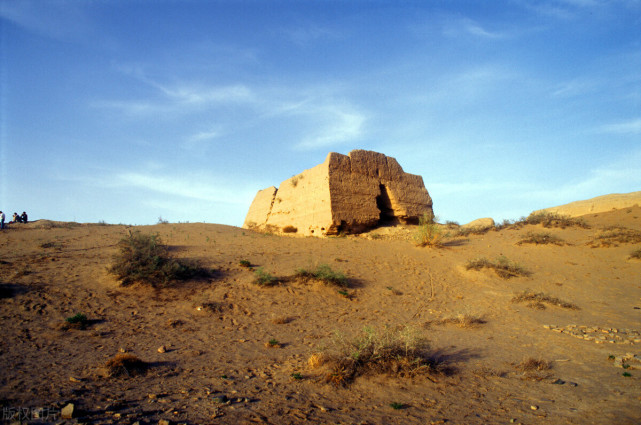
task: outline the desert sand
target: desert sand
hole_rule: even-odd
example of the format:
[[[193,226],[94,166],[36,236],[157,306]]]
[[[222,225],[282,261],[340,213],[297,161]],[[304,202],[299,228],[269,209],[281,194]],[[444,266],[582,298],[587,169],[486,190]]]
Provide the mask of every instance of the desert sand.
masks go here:
[[[378,229],[364,235],[325,238],[276,236],[223,225],[191,223],[136,226],[40,222],[12,226],[0,233],[1,345],[0,399],[4,422],[18,422],[9,416],[22,411],[30,423],[155,424],[165,420],[175,424],[508,424],[638,424],[641,418],[641,372],[634,361],[620,362],[628,354],[641,356],[641,261],[629,257],[640,243],[591,244],[604,228],[615,225],[641,232],[641,207],[635,206],[582,217],[591,227],[550,228],[531,225],[447,238],[442,248],[416,247],[411,237],[416,228],[408,225]],[[428,340],[434,357],[444,367],[441,373],[408,377],[385,374],[362,376],[346,387],[326,384],[308,364],[308,357],[331,346],[337,332],[349,338],[367,326],[377,329],[411,326]],[[202,266],[216,270],[211,276],[156,289],[138,285],[123,287],[107,271],[120,239],[132,230],[159,234],[174,256],[197,260]],[[350,277],[349,297],[341,296],[334,287],[289,278],[298,268],[326,264]],[[503,255],[532,274],[504,280],[491,270],[466,270],[465,263],[480,256],[493,260]],[[145,375],[104,377],[104,363],[125,351],[151,364]],[[526,289],[578,306],[573,310],[551,304],[515,303],[512,298]],[[254,273],[238,264],[244,259],[283,280],[279,285],[263,288],[253,283]],[[545,232],[563,239],[564,245],[517,244],[528,232]],[[65,319],[81,312],[90,319],[86,329],[64,329]],[[525,371],[518,366],[531,359],[549,363],[548,369]],[[481,323],[459,326],[444,320],[465,314]],[[63,419],[61,410],[72,403],[72,419]],[[272,338],[279,341],[278,348],[265,346]]]

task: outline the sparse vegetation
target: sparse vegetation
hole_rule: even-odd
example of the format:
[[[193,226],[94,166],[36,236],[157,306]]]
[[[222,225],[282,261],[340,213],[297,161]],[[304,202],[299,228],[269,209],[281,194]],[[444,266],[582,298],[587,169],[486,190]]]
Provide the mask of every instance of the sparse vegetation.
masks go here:
[[[564,240],[556,236],[546,232],[541,232],[537,233],[533,232],[528,232],[527,235],[518,242],[517,241],[517,245],[530,244],[542,245],[543,244],[551,244],[555,245],[562,246],[566,244]]]
[[[254,275],[254,283],[261,286],[272,286],[278,283],[278,280],[273,276],[267,272],[266,273],[262,267],[255,270]]]
[[[590,226],[586,222],[579,218],[575,218],[554,213],[549,213],[544,212],[540,213],[532,213],[527,218],[523,218],[514,224],[518,225],[516,226],[525,224],[536,225],[540,224],[544,227],[549,228],[560,228],[564,229],[568,227],[576,227],[588,229]]]
[[[308,279],[314,279],[329,284],[341,287],[348,287],[349,283],[348,279],[344,273],[332,270],[330,266],[326,264],[319,264],[314,270],[304,269],[300,269],[296,270],[295,275],[296,277]]]
[[[552,297],[541,292],[537,293],[526,290],[512,297],[512,302],[519,303],[528,302],[528,307],[538,309],[545,309],[545,304],[556,306],[563,308],[575,310],[580,309],[577,305]]]
[[[55,241],[51,241],[47,242],[42,242],[44,243],[40,244],[40,248],[47,249],[52,248],[57,249],[61,249],[63,246],[61,242]]]
[[[127,353],[120,353],[108,361],[105,365],[106,377],[112,377],[125,376],[129,377],[144,374],[147,370],[149,365],[133,354]]]
[[[434,373],[439,371],[438,363],[430,356],[428,343],[416,330],[406,327],[396,331],[386,328],[378,334],[373,328],[366,327],[360,335],[353,339],[348,340],[337,334],[333,341],[335,350],[327,353],[316,353],[311,356],[308,361],[309,366],[315,369],[323,368],[321,374],[325,382],[340,386],[347,385],[359,376],[369,373],[388,373],[404,377],[417,375],[423,373]]]
[[[641,248],[632,252],[629,257],[631,259],[636,259],[641,260]]]
[[[286,324],[291,322],[292,320],[293,322],[293,318],[288,316],[278,316],[280,317],[276,317],[272,318],[271,322],[274,324]]]
[[[531,357],[524,360],[516,366],[517,369],[526,372],[534,372],[550,370],[551,368],[551,363],[547,361],[540,359],[536,359]]]
[[[266,343],[265,344],[266,347],[271,348],[280,348],[281,346],[281,345],[277,339],[273,338]]]
[[[485,258],[479,258],[469,261],[466,265],[466,270],[480,270],[484,268],[492,269],[500,277],[504,279],[509,279],[513,277],[525,276],[529,276],[531,273],[523,268],[517,263],[511,261],[504,256],[500,256],[493,262]]]
[[[390,407],[391,407],[395,410],[400,410],[406,407],[405,404],[396,402],[392,402],[391,404],[390,402]]]
[[[146,284],[155,287],[168,285],[173,281],[188,279],[198,275],[207,275],[206,271],[202,269],[170,257],[166,246],[162,244],[158,234],[143,234],[136,231],[130,233],[118,243],[119,252],[114,257],[114,263],[108,270],[118,278],[123,286],[130,285],[136,283]]]
[[[243,267],[248,268],[252,266],[250,261],[246,260],[240,260],[239,263],[240,266]]]
[[[296,380],[301,380],[303,379],[303,375],[300,373],[293,373],[292,372],[291,377]]]
[[[295,227],[291,225],[288,225],[282,228],[283,233],[297,233],[298,229]]]
[[[417,246],[426,247],[438,247],[442,246],[442,240],[443,236],[438,224],[435,222],[435,218],[425,212],[419,219],[419,223],[414,238]]]
[[[487,233],[494,228],[489,226],[485,227],[479,226],[473,227],[462,227],[458,228],[454,234],[454,236],[461,237],[465,237],[471,235],[482,235]]]
[[[448,317],[437,320],[430,321],[426,324],[435,324],[439,325],[446,324],[452,324],[458,326],[462,328],[471,328],[481,324],[483,324],[487,322],[480,317],[469,314],[459,314],[452,317]]]
[[[605,228],[595,235],[594,239],[587,244],[593,247],[608,247],[617,246],[620,244],[641,243],[641,232],[633,229],[617,226],[614,226]]]
[[[76,329],[85,329],[89,322],[87,316],[82,313],[78,313],[73,316],[66,318],[63,326],[62,327],[63,330]]]

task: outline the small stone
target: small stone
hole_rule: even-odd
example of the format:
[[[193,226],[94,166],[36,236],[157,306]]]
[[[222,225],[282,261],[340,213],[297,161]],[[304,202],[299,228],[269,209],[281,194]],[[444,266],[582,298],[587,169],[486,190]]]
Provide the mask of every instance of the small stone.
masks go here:
[[[159,419],[158,425],[171,425],[171,422],[169,420],[161,419],[160,421]]]
[[[166,352],[166,348],[165,345],[160,346],[157,350],[160,353],[164,353]]]
[[[119,352],[124,353],[126,352],[126,349],[122,347],[120,349],[119,347]]]
[[[81,380],[72,376],[69,378],[70,382],[77,383],[83,382]]]
[[[74,411],[74,407],[75,407],[73,403],[69,403],[61,409],[61,417],[64,419],[69,419],[73,418]]]
[[[565,381],[561,380],[562,379],[558,379],[551,383],[554,384],[561,385],[565,384]]]
[[[214,397],[213,398],[212,400],[217,403],[225,403],[229,400],[228,399],[226,395],[223,395]]]
[[[539,407],[535,405],[532,405],[530,406],[531,410],[535,410],[535,411],[539,409]]]

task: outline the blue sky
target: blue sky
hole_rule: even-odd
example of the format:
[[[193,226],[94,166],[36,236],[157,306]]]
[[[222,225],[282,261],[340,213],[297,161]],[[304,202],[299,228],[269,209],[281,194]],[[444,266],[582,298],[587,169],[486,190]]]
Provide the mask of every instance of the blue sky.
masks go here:
[[[0,7],[0,208],[7,213],[27,211],[31,218],[152,225],[161,217],[167,220],[241,225],[255,193],[321,163],[330,150],[345,154],[354,149],[374,150],[396,158],[407,172],[422,175],[439,219],[465,222],[488,215],[496,220],[520,218],[533,210],[605,194],[641,190],[641,0],[352,1],[44,0],[1,0]]]

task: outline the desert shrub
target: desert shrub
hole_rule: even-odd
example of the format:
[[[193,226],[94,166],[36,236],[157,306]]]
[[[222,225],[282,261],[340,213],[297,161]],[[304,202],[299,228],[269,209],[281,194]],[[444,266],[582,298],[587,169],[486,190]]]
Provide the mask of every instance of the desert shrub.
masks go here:
[[[120,353],[105,363],[105,373],[107,377],[112,377],[125,376],[129,377],[143,374],[148,370],[149,365],[133,354],[127,353]]]
[[[482,235],[487,233],[494,228],[490,226],[485,227],[479,226],[473,227],[462,227],[458,228],[453,236],[464,237],[471,235]]]
[[[462,328],[471,328],[481,324],[487,323],[482,318],[469,314],[459,314],[452,317],[448,317],[428,322],[428,324],[452,324],[458,326]]]
[[[295,227],[291,225],[288,225],[282,228],[283,233],[296,233],[298,229]]]
[[[629,257],[631,259],[637,259],[641,260],[641,248],[632,252]]]
[[[423,247],[427,246],[430,247],[440,247],[442,244],[442,232],[438,225],[435,221],[433,216],[426,213],[419,218],[419,223],[416,231],[414,235],[414,239],[417,245]]]
[[[312,368],[322,368],[321,375],[324,381],[339,386],[347,385],[359,376],[369,373],[387,373],[403,377],[409,377],[424,373],[434,373],[439,371],[438,362],[431,357],[427,341],[418,334],[413,328],[406,327],[396,331],[386,328],[380,333],[371,328],[365,327],[361,334],[354,338],[349,340],[337,334],[333,341],[333,349],[326,353],[315,353],[309,358],[308,363]]]
[[[44,242],[40,244],[40,248],[47,249],[52,248],[56,249],[60,249],[64,246],[63,245],[61,242],[55,241],[52,241],[48,242]]]
[[[88,319],[86,315],[82,313],[78,313],[73,316],[65,318],[65,322],[62,326],[62,330],[79,329],[85,329],[89,323]]]
[[[576,310],[580,309],[577,305],[567,302],[540,292],[538,293],[526,290],[512,297],[512,302],[519,303],[527,302],[529,308],[544,309],[546,304],[552,305],[568,309]]]
[[[523,218],[515,224],[525,224],[536,225],[540,224],[544,227],[549,228],[561,228],[563,229],[569,227],[589,228],[591,227],[580,218],[574,218],[554,213],[549,213],[544,212],[540,213],[532,213],[527,218]]]
[[[206,271],[202,269],[170,257],[166,246],[162,244],[158,234],[143,234],[136,231],[121,239],[118,244],[119,251],[114,257],[114,263],[108,270],[119,279],[124,287],[135,283],[147,284],[155,287],[167,285],[172,281],[185,280],[198,275],[207,275]]]
[[[240,266],[243,267],[247,268],[251,267],[251,262],[248,260],[240,260],[239,263]]]
[[[273,276],[267,272],[266,273],[262,267],[255,270],[254,275],[254,283],[263,286],[272,286],[278,283],[278,280]]]
[[[531,273],[523,268],[517,263],[511,261],[504,256],[500,256],[494,262],[484,258],[479,258],[469,261],[466,265],[466,270],[480,270],[484,268],[492,269],[500,278],[507,279],[514,277],[525,276],[529,276]]]
[[[527,244],[534,244],[538,245],[543,244],[551,244],[561,246],[565,245],[565,241],[562,239],[556,236],[546,232],[542,232],[536,233],[532,232],[528,232],[527,235],[518,242],[517,243],[518,245]]]
[[[265,346],[268,348],[279,348],[282,346],[278,340],[274,338],[271,338],[267,343],[266,341]]]
[[[641,243],[641,232],[633,229],[617,226],[613,226],[604,229],[595,235],[594,239],[587,244],[593,247],[605,247],[618,246],[618,244],[637,243]]]
[[[545,371],[551,369],[551,363],[547,361],[540,359],[536,359],[531,357],[524,360],[516,366],[517,369],[526,372],[541,371]]]
[[[297,269],[295,275],[298,277],[317,280],[325,283],[343,287],[349,287],[349,282],[345,274],[341,272],[332,270],[330,266],[326,264],[320,264],[314,270],[304,269]]]

